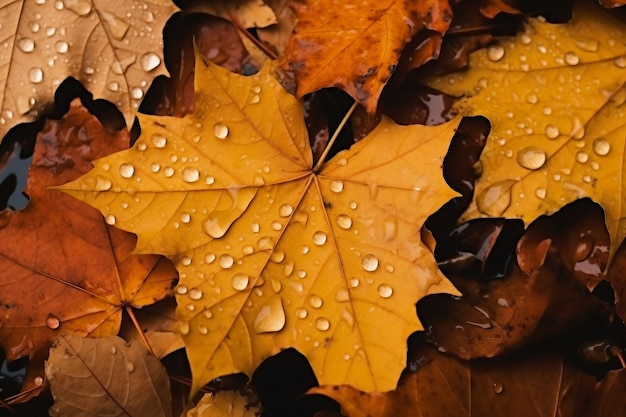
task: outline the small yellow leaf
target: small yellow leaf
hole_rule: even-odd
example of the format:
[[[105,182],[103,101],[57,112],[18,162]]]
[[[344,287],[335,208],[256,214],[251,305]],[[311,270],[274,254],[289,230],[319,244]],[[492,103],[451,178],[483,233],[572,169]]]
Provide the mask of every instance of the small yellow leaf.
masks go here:
[[[162,253],[173,259],[180,273],[177,314],[192,368],[194,391],[216,376],[239,372],[250,374],[263,359],[291,346],[307,356],[321,383],[348,383],[365,390],[393,389],[405,364],[407,335],[422,328],[414,310],[417,299],[434,292],[457,292],[439,271],[431,253],[420,240],[420,228],[427,217],[456,194],[443,180],[441,164],[459,120],[435,127],[399,126],[385,118],[369,137],[337,155],[318,173],[312,171],[312,154],[305,129],[302,104],[283,90],[268,66],[254,76],[244,77],[199,61],[196,71],[196,114],[183,118],[140,116],[142,135],[132,149],[96,161],[94,170],[77,181],[64,185],[63,190],[99,208],[107,216],[114,216],[116,226],[138,233],[137,253]],[[98,183],[113,184],[105,191]]]
[[[261,413],[260,406],[249,406],[249,399],[242,395],[236,391],[220,391],[214,394],[205,394],[195,407],[187,412],[186,417],[255,417]]]
[[[468,72],[430,81],[431,85],[449,94],[466,96],[458,106],[466,115],[485,115],[493,127],[481,157],[482,175],[476,185],[475,200],[464,215],[465,219],[487,216],[521,217],[527,224],[542,214],[552,213],[566,204],[582,197],[590,197],[604,206],[613,253],[626,234],[624,195],[624,157],[626,130],[624,106],[626,99],[626,44],[618,40],[626,38],[626,26],[610,16],[598,6],[585,3],[574,8],[574,20],[566,24],[549,24],[540,19],[531,19],[521,35],[472,54]]]

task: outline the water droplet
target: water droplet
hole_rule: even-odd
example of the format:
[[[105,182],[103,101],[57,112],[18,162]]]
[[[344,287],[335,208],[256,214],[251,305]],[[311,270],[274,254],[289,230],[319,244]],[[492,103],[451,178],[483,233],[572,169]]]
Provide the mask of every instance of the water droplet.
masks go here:
[[[547,138],[550,139],[556,139],[559,135],[560,134],[559,129],[555,126],[551,124],[546,125],[546,126],[544,131]]]
[[[599,46],[599,42],[593,39],[589,38],[580,38],[574,41],[577,47],[584,51],[589,52],[595,52],[598,50]]]
[[[354,210],[358,207],[358,203],[354,201],[352,201],[349,203],[349,207],[353,210]]]
[[[130,93],[131,91],[131,97],[138,100],[142,98],[143,96],[143,91],[141,88],[137,87],[132,87]]]
[[[364,270],[369,272],[373,272],[377,269],[379,265],[379,261],[377,257],[371,254],[366,254],[363,258],[361,263]]]
[[[542,109],[542,113],[547,116],[551,115],[552,114],[552,110],[551,107],[547,106],[544,106]]]
[[[216,239],[220,238],[225,235],[228,230],[229,226],[228,224],[225,225],[221,224],[219,218],[208,218],[202,225],[204,232],[211,237]]]
[[[380,284],[377,289],[379,296],[383,298],[389,298],[393,294],[393,290],[391,286],[387,284]]]
[[[176,293],[180,295],[183,295],[188,293],[188,288],[185,286],[180,285],[176,287]]]
[[[182,257],[180,262],[183,266],[187,266],[191,265],[192,261],[192,258],[186,255]]]
[[[535,170],[541,168],[545,164],[546,160],[546,153],[542,149],[535,147],[530,146],[518,151],[516,159],[520,166],[528,169]]]
[[[209,334],[208,333],[208,328],[204,326],[199,326],[198,328],[198,332],[203,335]]]
[[[262,90],[260,86],[256,85],[252,87],[251,90],[254,94],[260,94],[260,93]]]
[[[541,187],[540,187],[535,190],[535,196],[540,199],[544,199],[546,195],[547,192],[545,188]]]
[[[301,252],[304,254],[308,254],[310,250],[311,249],[307,246],[306,245],[302,246]]]
[[[164,136],[160,134],[153,134],[151,137],[152,144],[157,148],[163,148],[166,146],[167,142],[167,138]]]
[[[57,41],[55,45],[55,50],[59,53],[63,54],[68,52],[69,48],[69,44],[67,42],[63,41]]]
[[[110,190],[113,184],[110,179],[102,177],[96,177],[96,184],[94,187],[94,191],[105,191]]]
[[[569,50],[564,56],[564,60],[568,65],[573,66],[577,65],[580,62],[580,58],[576,55],[577,54]]]
[[[385,270],[390,273],[393,273],[395,271],[395,267],[394,266],[390,264],[386,264],[385,266]]]
[[[320,246],[325,244],[327,240],[327,236],[324,232],[320,231],[316,231],[313,235],[313,241],[316,245]]]
[[[329,320],[323,317],[319,317],[316,321],[315,324],[316,324],[316,328],[321,331],[326,331],[330,328],[330,324]]]
[[[180,214],[180,218],[181,222],[186,224],[190,222],[191,220],[191,216],[189,213],[185,212],[184,212]]]
[[[161,61],[158,55],[152,52],[145,53],[140,59],[140,63],[143,70],[148,72],[154,70],[160,65]]]
[[[583,163],[586,163],[588,161],[589,157],[587,153],[583,151],[579,151],[576,155],[576,158],[577,162],[585,164]]]
[[[35,42],[30,38],[21,38],[17,43],[18,48],[22,51],[26,53],[32,52],[34,50],[35,46]]]
[[[579,262],[584,260],[588,258],[590,254],[591,254],[595,244],[594,239],[589,236],[586,236],[579,239],[574,249],[573,258],[575,262]]]
[[[292,206],[288,204],[284,204],[280,206],[279,211],[279,215],[282,217],[286,217],[290,216],[293,212],[294,211],[293,206]]]
[[[44,381],[44,379],[40,376],[36,376],[33,381],[36,386],[40,386],[43,385]]]
[[[116,221],[116,217],[112,214],[107,214],[105,217],[105,222],[110,225],[115,225]]]
[[[114,82],[110,82],[107,86],[108,90],[112,92],[116,92],[120,91],[120,86],[118,82],[112,81]]]
[[[229,134],[229,130],[227,126],[225,124],[221,123],[216,123],[213,127],[213,132],[215,137],[219,139],[226,139]]]
[[[60,320],[56,317],[51,315],[46,319],[46,323],[47,327],[53,330],[55,330],[59,328],[60,326]]]
[[[350,294],[348,290],[346,289],[342,289],[338,290],[335,296],[335,300],[338,302],[346,302],[350,301]]]
[[[496,62],[500,60],[504,57],[505,53],[505,51],[503,47],[499,45],[494,45],[487,48],[487,55],[488,59],[494,62]]]
[[[352,220],[349,216],[344,214],[341,214],[337,216],[336,222],[338,226],[342,229],[347,230],[351,228],[352,224]]]
[[[219,265],[224,269],[228,269],[232,267],[234,263],[234,259],[231,255],[227,254],[224,254],[219,257]]]
[[[192,288],[191,290],[190,288],[188,295],[190,299],[194,300],[198,300],[202,298],[203,294],[201,290],[197,288]]]
[[[499,394],[503,392],[503,387],[502,383],[498,382],[493,382],[492,385],[493,391],[497,394]]]
[[[593,150],[597,155],[601,156],[605,156],[610,152],[611,146],[609,142],[606,139],[602,138],[598,138],[594,140],[593,145]]]
[[[135,369],[135,365],[131,362],[127,362],[126,365],[126,370],[130,373],[134,372]]]
[[[349,279],[349,285],[353,288],[355,288],[359,286],[360,282],[359,278],[353,277]]]
[[[613,61],[614,65],[619,68],[626,68],[626,56],[620,56]]]
[[[284,328],[286,322],[286,318],[281,298],[280,296],[276,295],[269,299],[265,305],[261,308],[254,321],[253,328],[256,333],[278,332]]]
[[[190,183],[196,182],[199,178],[200,175],[198,170],[194,168],[190,168],[188,167],[183,169],[182,173],[182,177],[185,182]]]
[[[313,294],[309,297],[308,301],[310,305],[314,308],[318,309],[322,307],[323,303],[323,302],[322,298],[319,295]]]
[[[285,258],[285,253],[281,250],[275,250],[271,253],[270,258],[270,260],[275,263],[281,263]]]
[[[283,268],[283,274],[285,277],[289,277],[293,273],[295,265],[294,264],[292,261],[290,261],[286,263]]]
[[[30,82],[36,84],[40,83],[43,81],[43,77],[44,75],[42,69],[38,67],[32,67],[34,68],[30,68],[28,75],[29,79]]]
[[[344,187],[344,185],[343,181],[339,180],[334,180],[330,182],[330,190],[333,192],[338,193],[342,191]]]
[[[203,312],[203,316],[208,319],[211,319],[213,316],[213,314],[211,310],[206,310]]]
[[[274,242],[272,238],[268,236],[260,238],[257,242],[257,246],[259,250],[272,250],[274,246]]]
[[[120,165],[119,170],[121,176],[125,178],[130,178],[134,175],[135,169],[133,165],[129,163],[124,163]]]
[[[301,319],[305,319],[308,315],[308,311],[306,309],[302,308],[298,308],[295,313],[297,318]]]
[[[249,276],[241,273],[237,274],[236,274],[232,277],[231,282],[232,286],[235,290],[242,291],[246,289],[249,283]],[[220,266],[221,264],[221,257],[220,259]]]
[[[297,273],[298,277],[302,279],[306,277],[307,276],[307,272],[303,270],[299,270]]]
[[[282,287],[282,285],[280,281],[274,278],[271,278],[270,282],[272,289],[275,293],[279,293],[281,291]]]
[[[481,213],[486,214],[492,217],[500,217],[510,205],[511,201],[511,188],[516,181],[510,180],[504,180],[493,184],[482,190],[476,198],[477,207]]]
[[[110,351],[111,354],[116,354],[117,352],[117,350],[115,346],[111,346]]]
[[[526,101],[531,104],[536,104],[538,101],[538,97],[534,94],[528,94],[526,97]]]
[[[270,226],[271,226],[272,230],[276,231],[280,231],[281,230],[283,226],[280,222],[276,221],[273,221]]]

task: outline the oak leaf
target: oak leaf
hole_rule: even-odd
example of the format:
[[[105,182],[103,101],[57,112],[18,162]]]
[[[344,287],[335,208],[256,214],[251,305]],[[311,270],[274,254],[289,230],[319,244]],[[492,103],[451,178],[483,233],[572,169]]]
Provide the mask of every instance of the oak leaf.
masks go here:
[[[0,213],[0,284],[2,288],[0,311],[0,343],[10,361],[25,356],[31,356],[31,370],[41,367],[50,342],[58,338],[59,334],[76,333],[81,335],[106,336],[116,334],[120,326],[123,309],[127,306],[142,307],[169,295],[177,273],[167,259],[152,255],[135,256],[130,254],[135,244],[134,236],[106,224],[96,210],[77,203],[73,198],[48,188],[76,178],[90,169],[92,159],[128,147],[129,137],[127,130],[114,133],[106,133],[98,120],[75,100],[69,112],[59,121],[49,121],[38,136],[29,173],[26,191],[31,201],[24,210],[15,212],[6,210]]]
[[[109,221],[138,235],[137,253],[162,253],[174,260],[181,277],[177,288],[178,316],[193,374],[193,391],[217,376],[239,372],[250,374],[262,360],[290,346],[305,354],[322,383],[343,382],[368,390],[393,388],[405,362],[405,338],[421,326],[415,314],[415,301],[429,293],[456,291],[438,270],[431,253],[420,241],[420,229],[426,217],[455,195],[442,178],[441,163],[458,120],[435,127],[399,126],[386,119],[364,140],[336,156],[319,171],[312,169],[313,161],[304,123],[302,104],[283,90],[268,65],[255,76],[243,77],[198,59],[196,74],[196,113],[181,119],[139,115],[143,133],[133,148],[95,162],[95,169],[77,181],[64,185],[63,190],[99,208]]]
[[[46,373],[55,403],[49,411],[50,416],[69,416],[84,417],[107,416],[145,416],[172,417],[169,377],[162,363],[137,342],[128,344],[121,338],[114,336],[103,338],[85,338],[75,335],[62,336],[50,350],[50,356],[46,364]]]
[[[626,95],[626,45],[615,40],[626,36],[626,27],[597,6],[579,6],[574,11],[574,19],[568,24],[549,24],[539,18],[529,20],[523,34],[471,54],[470,71],[431,81],[431,85],[450,94],[466,97],[459,102],[458,109],[468,115],[484,115],[491,121],[492,129],[480,162],[482,173],[476,185],[476,198],[464,215],[465,219],[486,216],[520,217],[527,223],[544,214],[549,214],[566,204],[582,197],[589,197],[603,206],[614,252],[626,234],[622,185],[624,178],[623,159],[626,129],[623,106]]]
[[[165,22],[176,9],[171,0],[158,0],[147,3],[138,0],[124,1],[81,0],[35,1],[19,0],[0,4],[0,38],[3,42],[0,48],[0,115],[0,139],[4,136],[9,127],[38,115],[53,99],[53,93],[59,83],[69,76],[77,77],[98,98],[105,98],[116,104],[123,113],[128,126],[134,117],[133,113],[154,77],[165,72],[161,52],[163,48],[161,32]]]
[[[311,1],[303,3],[296,3],[297,21],[293,34],[289,40],[283,66],[294,71],[297,82],[296,96],[300,97],[324,87],[339,87],[363,105],[369,114],[373,114],[376,110],[378,99],[384,86],[394,71],[403,47],[423,27],[443,34],[448,28],[452,18],[452,12],[447,0],[433,0],[414,2],[395,0],[368,0],[364,2]]]

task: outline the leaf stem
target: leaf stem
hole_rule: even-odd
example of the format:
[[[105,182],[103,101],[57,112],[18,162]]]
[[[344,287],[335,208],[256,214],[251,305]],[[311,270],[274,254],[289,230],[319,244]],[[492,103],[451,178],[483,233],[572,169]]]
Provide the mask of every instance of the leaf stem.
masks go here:
[[[355,101],[347,112],[334,132],[322,154],[315,165],[312,170],[315,174],[319,171],[324,163],[327,156],[334,143],[341,132],[343,128],[358,105],[358,101]]]
[[[146,337],[132,309],[130,305],[125,305],[125,309],[138,333],[140,339],[149,352],[156,357],[156,355]]]
[[[239,31],[247,38],[268,57],[273,60],[278,59],[277,55],[258,39],[249,32],[230,11],[226,8],[226,12],[229,18],[236,28]]]

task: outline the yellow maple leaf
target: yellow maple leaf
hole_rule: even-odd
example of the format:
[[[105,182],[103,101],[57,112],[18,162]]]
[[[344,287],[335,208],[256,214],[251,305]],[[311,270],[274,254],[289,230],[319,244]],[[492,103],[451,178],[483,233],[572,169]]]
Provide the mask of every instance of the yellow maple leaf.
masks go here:
[[[59,83],[69,76],[77,78],[98,98],[105,98],[115,103],[123,113],[129,126],[134,117],[132,110],[136,109],[154,76],[165,73],[161,52],[163,48],[161,32],[165,22],[177,8],[170,0],[157,0],[146,3],[141,1],[63,0],[34,1],[18,0],[0,3],[0,95],[0,140],[11,126],[37,116],[53,99],[53,93]]]
[[[312,154],[305,129],[302,104],[283,90],[269,65],[255,76],[243,77],[211,64],[199,62],[196,69],[196,113],[182,119],[141,115],[142,134],[133,148],[96,161],[94,170],[78,180],[63,186],[63,190],[100,209],[108,222],[138,235],[137,253],[161,253],[173,259],[181,275],[177,291],[177,312],[193,374],[193,391],[217,376],[237,372],[251,373],[263,359],[291,346],[306,355],[322,384],[348,383],[364,390],[387,390],[393,388],[405,363],[407,335],[422,327],[415,313],[415,301],[429,293],[457,291],[438,270],[434,258],[420,240],[420,229],[426,217],[455,195],[443,179],[441,164],[459,119],[437,127],[399,126],[386,119],[364,140],[336,156],[317,173],[312,168]]]
[[[458,105],[466,115],[484,115],[491,121],[492,130],[480,160],[482,175],[476,185],[476,198],[464,215],[465,219],[487,216],[521,217],[527,224],[540,215],[552,213],[566,204],[582,197],[589,197],[603,205],[611,238],[613,253],[626,234],[626,222],[624,218],[624,150],[626,130],[623,105],[626,100],[626,45],[619,40],[626,38],[626,27],[600,8],[590,5],[574,9],[574,18],[569,24],[550,24],[540,19],[530,19],[523,34],[471,54],[469,71],[429,82],[432,86],[450,94],[466,96]]]

